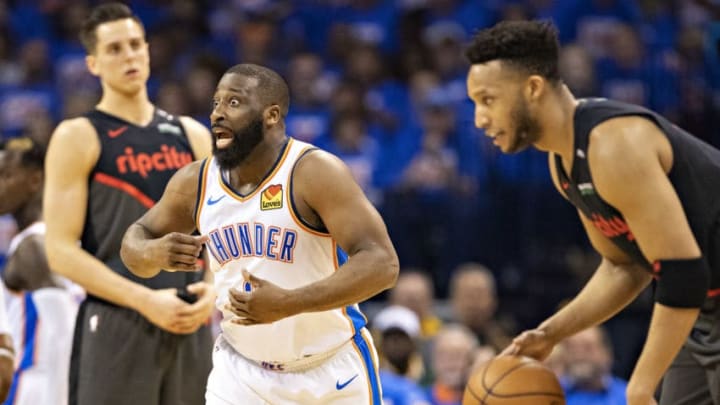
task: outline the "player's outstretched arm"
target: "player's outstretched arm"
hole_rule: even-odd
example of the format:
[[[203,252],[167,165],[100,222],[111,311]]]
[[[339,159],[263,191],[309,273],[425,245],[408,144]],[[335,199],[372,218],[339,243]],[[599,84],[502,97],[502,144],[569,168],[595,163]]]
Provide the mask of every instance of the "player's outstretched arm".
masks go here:
[[[199,171],[203,161],[196,161],[186,166],[173,175],[167,186],[161,199],[144,215],[128,228],[123,239],[121,251],[121,258],[130,271],[141,277],[153,277],[162,270],[179,271],[197,271],[202,269],[198,259],[206,237],[189,235],[196,229],[194,217],[196,203]]]
[[[625,117],[607,121],[596,128],[591,136],[593,144],[588,157],[598,193],[622,213],[645,257],[656,265],[658,279],[656,293],[656,302],[647,339],[628,386],[628,404],[649,404],[661,378],[687,338],[706,296],[709,284],[709,270],[693,234],[679,198],[667,175],[672,166],[672,149],[666,137],[650,121],[637,117]]]

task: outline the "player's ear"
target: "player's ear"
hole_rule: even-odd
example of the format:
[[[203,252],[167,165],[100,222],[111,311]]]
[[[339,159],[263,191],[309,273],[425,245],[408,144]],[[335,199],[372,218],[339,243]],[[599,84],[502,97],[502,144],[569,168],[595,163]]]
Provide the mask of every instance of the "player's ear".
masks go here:
[[[267,124],[272,125],[278,124],[280,121],[282,116],[281,114],[280,107],[276,104],[274,104],[264,110],[264,119]]]
[[[41,191],[43,187],[43,171],[39,169],[37,170],[33,170],[28,177],[28,181],[27,186],[32,190],[36,192]]]
[[[526,97],[531,101],[535,101],[539,99],[543,94],[546,89],[547,82],[542,76],[538,75],[530,75],[526,82],[526,87],[525,91],[526,93]]]
[[[86,65],[91,74],[95,76],[99,76],[99,74],[96,63],[96,57],[92,54],[87,54],[85,58]]]

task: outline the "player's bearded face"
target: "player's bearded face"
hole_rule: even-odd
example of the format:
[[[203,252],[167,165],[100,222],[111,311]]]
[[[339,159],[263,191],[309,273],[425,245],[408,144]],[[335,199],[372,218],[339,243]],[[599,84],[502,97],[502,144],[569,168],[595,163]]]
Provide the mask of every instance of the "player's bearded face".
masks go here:
[[[510,140],[510,144],[506,151],[508,153],[516,153],[525,149],[538,140],[540,133],[540,127],[538,121],[531,115],[526,102],[521,95],[518,95],[515,104],[512,109],[510,114],[511,118],[511,122],[515,124],[515,132]]]
[[[234,131],[232,143],[227,148],[218,149],[215,142],[212,143],[213,150],[213,154],[217,160],[220,167],[225,170],[234,168],[240,165],[250,154],[254,149],[263,139],[263,124],[262,115],[258,114],[243,128]]]

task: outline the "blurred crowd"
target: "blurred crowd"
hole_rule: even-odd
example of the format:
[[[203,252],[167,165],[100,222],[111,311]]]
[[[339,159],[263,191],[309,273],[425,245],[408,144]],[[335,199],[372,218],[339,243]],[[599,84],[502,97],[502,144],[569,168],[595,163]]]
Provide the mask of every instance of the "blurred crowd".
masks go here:
[[[146,25],[151,55],[150,98],[170,113],[188,115],[208,124],[215,82],[227,67],[240,62],[258,63],[280,71],[289,83],[292,102],[287,121],[287,134],[329,150],[343,159],[386,220],[401,261],[403,277],[395,289],[367,305],[370,314],[384,311],[386,301],[411,309],[418,318],[401,328],[410,338],[435,339],[435,344],[412,346],[422,361],[392,351],[412,347],[392,338],[383,339],[382,350],[395,372],[410,375],[440,399],[458,377],[451,351],[487,348],[480,356],[502,348],[516,331],[534,326],[586,282],[599,259],[589,249],[573,209],[552,189],[543,155],[533,150],[512,157],[502,156],[472,125],[472,107],[465,90],[466,63],[461,51],[475,30],[502,20],[541,18],[554,20],[562,40],[561,74],[575,95],[607,97],[648,106],[708,142],[720,147],[720,128],[713,120],[720,104],[720,22],[720,4],[711,0],[212,0],[135,0],[127,2]],[[86,71],[85,54],[77,38],[80,23],[96,2],[79,0],[0,0],[0,134],[6,138],[24,135],[46,143],[57,121],[92,110],[100,95],[99,82]],[[629,375],[644,335],[651,300],[646,295],[608,324],[600,342],[615,343],[613,368],[617,376]],[[16,228],[10,217],[0,218],[0,251],[4,251]]]

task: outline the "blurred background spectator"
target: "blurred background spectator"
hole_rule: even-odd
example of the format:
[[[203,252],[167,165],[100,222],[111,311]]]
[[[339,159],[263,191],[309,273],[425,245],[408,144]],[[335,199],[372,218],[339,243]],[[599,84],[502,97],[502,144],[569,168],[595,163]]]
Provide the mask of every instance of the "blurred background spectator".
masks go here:
[[[516,331],[508,318],[504,321],[497,315],[498,301],[495,279],[491,271],[486,267],[476,263],[466,263],[455,269],[451,283],[451,289],[450,298],[454,316],[457,321],[469,329],[474,335],[480,344],[490,346],[499,352],[509,345]]]
[[[419,385],[419,381],[424,372],[423,362],[419,351],[420,325],[419,319],[413,311],[403,306],[392,305],[383,309],[374,316],[370,325],[373,332],[380,363],[379,370],[384,402],[391,404],[422,405],[427,405],[428,401],[425,393]]]
[[[560,346],[560,360],[563,364],[560,376],[562,384],[566,394],[567,405],[626,405],[625,393],[627,382],[611,374],[612,362],[612,348],[610,340],[602,327],[592,327],[576,334],[564,340]]]
[[[443,309],[439,308],[434,297],[434,290],[431,278],[426,272],[420,269],[403,268],[395,286],[390,292],[388,304],[403,306],[412,310],[418,317],[420,321],[420,333],[422,338],[426,339],[430,339],[434,337],[442,327],[443,319],[435,312]]]
[[[448,324],[441,329],[435,337],[432,352],[432,366],[434,378],[427,391],[431,404],[436,405],[460,405],[466,382],[468,380],[474,358],[475,351],[478,346],[478,340],[468,328],[457,324]]]

